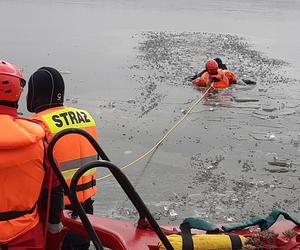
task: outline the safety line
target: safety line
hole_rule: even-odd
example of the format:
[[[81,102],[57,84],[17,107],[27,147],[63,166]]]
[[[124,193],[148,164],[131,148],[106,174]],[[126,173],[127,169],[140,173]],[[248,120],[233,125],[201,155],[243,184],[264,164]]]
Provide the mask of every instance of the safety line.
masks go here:
[[[138,158],[135,160],[120,168],[122,170],[123,170],[131,166],[144,158],[149,154],[158,148],[161,144],[176,127],[186,118],[193,109],[206,95],[212,88],[213,90],[213,83],[204,93],[188,110],[183,117],[176,122],[167,132],[151,149],[147,151]],[[103,180],[113,175],[111,173],[101,177],[100,177],[95,180]]]

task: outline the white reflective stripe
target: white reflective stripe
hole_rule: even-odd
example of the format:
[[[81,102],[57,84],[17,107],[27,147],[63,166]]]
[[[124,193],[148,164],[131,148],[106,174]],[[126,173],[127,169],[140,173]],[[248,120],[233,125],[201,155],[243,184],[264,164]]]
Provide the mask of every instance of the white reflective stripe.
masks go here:
[[[82,157],[78,159],[65,161],[60,163],[61,172],[62,171],[71,170],[75,168],[77,168],[77,169],[87,163],[98,159],[97,155],[91,155],[93,156],[83,157]]]

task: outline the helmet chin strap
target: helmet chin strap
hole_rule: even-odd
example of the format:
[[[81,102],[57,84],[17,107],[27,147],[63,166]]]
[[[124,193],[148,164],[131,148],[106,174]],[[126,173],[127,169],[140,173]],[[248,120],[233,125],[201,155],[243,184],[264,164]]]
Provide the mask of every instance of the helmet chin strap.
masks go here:
[[[14,108],[18,108],[18,101],[16,102],[12,102],[8,101],[0,100],[0,105],[6,106]]]

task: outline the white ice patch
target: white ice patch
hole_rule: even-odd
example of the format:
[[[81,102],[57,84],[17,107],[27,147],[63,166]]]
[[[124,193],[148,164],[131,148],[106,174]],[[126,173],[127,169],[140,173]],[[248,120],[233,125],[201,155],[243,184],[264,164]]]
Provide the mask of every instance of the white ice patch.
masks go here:
[[[129,154],[133,153],[133,151],[129,150],[125,151],[124,150],[124,154],[128,155]]]

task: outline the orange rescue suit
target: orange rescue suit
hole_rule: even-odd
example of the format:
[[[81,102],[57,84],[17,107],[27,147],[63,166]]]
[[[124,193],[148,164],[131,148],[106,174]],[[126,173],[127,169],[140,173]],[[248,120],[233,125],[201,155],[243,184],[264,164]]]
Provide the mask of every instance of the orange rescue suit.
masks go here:
[[[95,122],[91,115],[87,111],[80,109],[68,107],[54,107],[56,108],[51,108],[38,113],[32,116],[32,119],[37,120],[41,122],[46,132],[46,138],[48,142],[53,138],[56,133],[68,128],[79,128],[84,130],[93,136],[93,138],[97,140],[97,131]],[[87,162],[98,159],[96,152],[85,138],[82,136],[74,134],[69,134],[60,139],[56,144],[54,150],[54,155],[61,169],[63,175],[68,185],[70,186],[71,180],[76,171]],[[80,202],[83,202],[96,194],[96,169],[92,169],[88,171],[79,179],[78,186],[77,196]],[[69,199],[65,195],[65,205],[69,205],[70,203]]]
[[[223,70],[225,76],[228,78],[230,86],[232,84],[236,84],[237,82],[237,76],[231,71],[227,70]]]
[[[9,242],[31,230],[38,224],[40,219],[36,204],[39,198],[40,193],[45,172],[43,163],[45,150],[43,142],[44,132],[42,127],[30,121],[20,118],[13,117],[9,115],[0,114],[0,121],[1,126],[0,137],[0,192],[1,196],[0,209],[0,244],[10,243]]]
[[[197,86],[204,87],[208,87],[211,83],[215,83],[213,85],[213,87],[218,89],[221,88],[225,88],[229,86],[229,81],[225,74],[224,74],[223,70],[219,69],[218,70],[217,74],[213,75],[211,75],[207,72],[204,73],[199,77],[192,81],[192,84]]]

